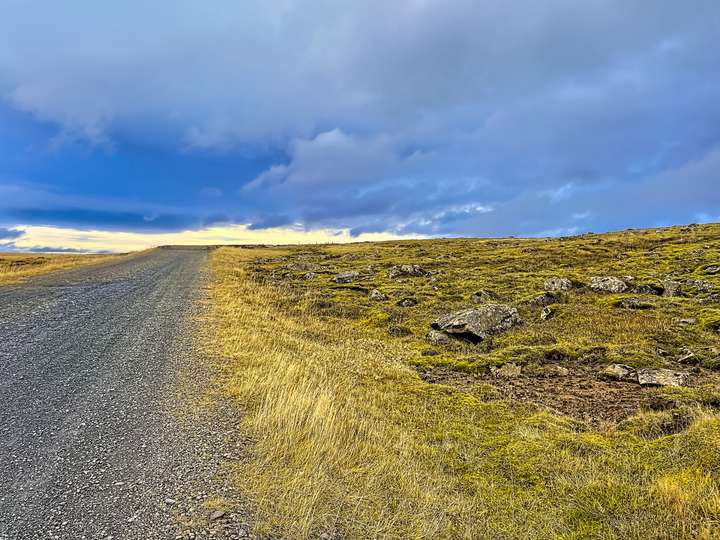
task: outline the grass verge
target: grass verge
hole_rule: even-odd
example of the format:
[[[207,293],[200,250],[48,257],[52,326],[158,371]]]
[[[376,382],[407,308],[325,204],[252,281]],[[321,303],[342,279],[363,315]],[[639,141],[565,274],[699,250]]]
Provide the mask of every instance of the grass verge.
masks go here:
[[[33,276],[90,264],[109,261],[119,257],[121,255],[51,254],[20,254],[0,253],[0,285],[19,282]]]

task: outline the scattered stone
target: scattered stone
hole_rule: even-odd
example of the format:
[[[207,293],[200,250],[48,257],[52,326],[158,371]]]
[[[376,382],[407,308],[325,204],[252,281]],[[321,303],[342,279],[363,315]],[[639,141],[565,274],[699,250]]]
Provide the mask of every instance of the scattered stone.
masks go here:
[[[680,283],[675,281],[669,280],[664,280],[662,283],[664,289],[663,296],[670,297],[678,297],[682,296],[682,288]]]
[[[397,304],[398,306],[407,308],[408,307],[412,307],[418,304],[418,300],[412,297],[407,297],[398,301]]]
[[[426,339],[431,343],[437,345],[446,345],[451,344],[452,340],[450,336],[444,332],[439,331],[434,329],[430,330],[426,336]]]
[[[637,376],[639,384],[643,386],[672,386],[677,387],[683,385],[686,379],[688,374],[684,372],[677,371],[666,369],[656,369],[642,368],[637,370]]]
[[[220,519],[224,517],[225,515],[225,511],[221,510],[215,510],[214,512],[210,514],[209,518],[211,521],[215,521]]]
[[[720,293],[713,293],[707,297],[700,300],[700,303],[704,305],[711,304],[720,303]]]
[[[413,264],[405,264],[403,265],[393,266],[389,272],[389,277],[394,278],[402,276],[414,276],[412,277],[423,276],[427,274],[419,265]]]
[[[704,273],[710,275],[715,275],[720,273],[720,266],[716,265],[715,265],[705,268]]]
[[[695,324],[697,322],[696,318],[677,318],[679,319],[675,319],[675,320],[678,324],[687,325]]]
[[[648,309],[652,308],[652,305],[644,302],[637,298],[627,298],[621,300],[617,302],[616,306],[623,309]]]
[[[442,331],[449,335],[475,343],[482,341],[492,335],[508,330],[522,322],[516,308],[503,304],[486,304],[475,309],[465,309],[445,315],[433,321],[431,325],[433,329]]]
[[[388,332],[391,336],[396,337],[404,337],[411,334],[411,333],[408,329],[401,326],[392,325],[388,327]]]
[[[687,285],[695,288],[698,292],[703,293],[710,293],[713,289],[713,284],[709,282],[704,280],[699,280],[689,279],[685,281]]]
[[[563,291],[567,291],[571,289],[573,285],[571,280],[567,278],[557,277],[553,277],[548,279],[544,282],[544,287],[545,291],[552,292]]]
[[[369,296],[370,299],[376,301],[384,301],[388,299],[388,296],[380,291],[376,289],[374,289],[370,291]]]
[[[303,276],[305,280],[312,280],[317,276],[315,275],[318,275],[313,272],[308,272]]]
[[[505,364],[500,367],[491,367],[490,371],[493,376],[499,378],[515,378],[521,375],[522,367],[514,363],[510,362]]]
[[[486,290],[480,290],[473,294],[471,298],[472,303],[479,304],[487,303],[498,300],[498,295],[492,291]]]
[[[341,272],[336,275],[333,279],[334,282],[339,283],[348,283],[353,282],[360,278],[360,274],[355,271],[347,271],[345,272]]]
[[[533,307],[544,307],[557,302],[560,298],[560,295],[558,293],[548,292],[544,293],[523,303]]]
[[[601,374],[609,378],[621,381],[638,383],[638,378],[637,371],[633,367],[621,364],[612,364],[602,369]]]
[[[619,278],[611,276],[605,276],[599,277],[591,277],[589,285],[592,290],[596,292],[611,293],[621,293],[627,290],[627,284]]]
[[[171,498],[166,498],[164,502],[168,505],[174,505],[176,502],[177,501]]]
[[[559,365],[555,364],[551,364],[544,367],[543,372],[546,376],[557,377],[564,377],[569,375],[570,373],[569,369]]]
[[[541,312],[540,317],[541,320],[547,320],[554,316],[554,312],[555,313],[553,309],[549,307],[545,307]]]
[[[686,347],[680,349],[681,356],[677,359],[677,363],[689,365],[693,365],[697,364],[699,360],[693,351]]]
[[[654,295],[658,296],[663,294],[664,290],[662,286],[650,284],[643,284],[635,287],[634,290],[636,293]]]

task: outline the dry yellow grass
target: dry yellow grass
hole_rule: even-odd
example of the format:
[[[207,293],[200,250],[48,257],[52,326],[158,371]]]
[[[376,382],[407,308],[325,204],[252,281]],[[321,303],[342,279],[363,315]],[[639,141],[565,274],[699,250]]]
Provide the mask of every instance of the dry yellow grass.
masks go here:
[[[423,382],[407,364],[413,353],[412,345],[400,340],[388,340],[345,320],[318,316],[295,290],[259,283],[245,270],[249,260],[269,254],[259,250],[225,248],[215,251],[212,259],[211,316],[214,325],[210,347],[219,360],[220,388],[244,407],[244,427],[255,442],[248,460],[237,466],[234,475],[253,507],[257,530],[298,538],[316,537],[323,532],[335,532],[346,538],[719,538],[720,522],[720,416],[697,408],[693,424],[676,435],[643,436],[643,426],[664,412],[646,420],[642,415],[623,426],[591,427],[524,406]]]
[[[109,261],[121,255],[52,254],[16,253],[0,253],[0,284],[16,283],[32,276],[85,265]]]

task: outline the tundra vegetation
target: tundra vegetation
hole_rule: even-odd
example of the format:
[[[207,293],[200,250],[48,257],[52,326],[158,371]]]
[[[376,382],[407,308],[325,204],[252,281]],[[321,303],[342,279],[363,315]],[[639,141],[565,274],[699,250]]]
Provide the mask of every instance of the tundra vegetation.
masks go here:
[[[117,257],[117,255],[64,254],[13,253],[0,253],[0,284],[14,283],[39,274],[68,269],[73,267],[107,261]]]
[[[241,405],[244,428],[253,442],[246,458],[229,466],[252,508],[257,532],[291,537],[362,538],[720,538],[720,225],[691,226],[550,239],[453,239],[267,248],[221,248],[213,252],[209,315],[212,339],[207,344],[217,360],[219,391]]]

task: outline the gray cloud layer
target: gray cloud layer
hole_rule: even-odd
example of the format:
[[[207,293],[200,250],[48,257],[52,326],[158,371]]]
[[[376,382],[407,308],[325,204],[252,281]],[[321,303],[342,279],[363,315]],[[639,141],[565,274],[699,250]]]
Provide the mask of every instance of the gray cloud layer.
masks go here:
[[[291,223],[441,234],[521,234],[556,233],[718,218],[720,203],[720,57],[716,50],[720,5],[716,1],[600,0],[491,1],[305,2],[233,2],[39,2],[4,2],[0,28],[0,95],[14,107],[61,126],[63,136],[110,148],[119,140],[175,147],[180,152],[217,151],[232,152],[267,146],[283,150],[287,157],[255,178],[238,177],[237,192],[224,210],[259,227]]]

